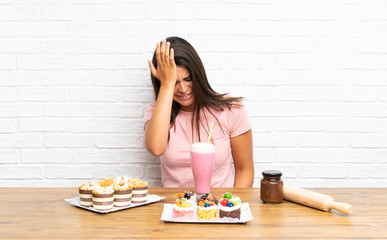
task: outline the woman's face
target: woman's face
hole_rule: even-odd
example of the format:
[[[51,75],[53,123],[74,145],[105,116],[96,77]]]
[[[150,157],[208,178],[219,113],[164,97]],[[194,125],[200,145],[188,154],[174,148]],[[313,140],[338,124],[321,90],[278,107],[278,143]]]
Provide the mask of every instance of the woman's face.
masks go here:
[[[177,79],[174,91],[174,98],[173,96],[174,101],[175,101],[180,104],[180,106],[181,110],[186,111],[193,111],[194,101],[194,95],[192,82],[192,78],[191,74],[187,68],[183,66],[176,66],[177,74]]]

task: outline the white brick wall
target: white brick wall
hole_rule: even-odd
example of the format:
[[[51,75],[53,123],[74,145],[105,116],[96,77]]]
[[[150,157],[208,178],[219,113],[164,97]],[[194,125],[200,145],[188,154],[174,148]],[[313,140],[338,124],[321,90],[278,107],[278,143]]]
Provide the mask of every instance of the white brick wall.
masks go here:
[[[84,181],[120,175],[136,176],[148,180],[151,186],[160,186],[160,165],[157,158],[147,153],[143,146],[143,114],[146,107],[154,99],[146,60],[151,58],[156,42],[168,36],[177,35],[190,41],[202,57],[211,83],[217,91],[246,97],[245,103],[253,125],[254,140],[255,186],[259,186],[262,169],[281,169],[285,181],[299,186],[312,187],[387,187],[387,1],[381,0],[198,0],[124,0],[120,1],[98,0],[0,0],[0,186],[76,186]]]

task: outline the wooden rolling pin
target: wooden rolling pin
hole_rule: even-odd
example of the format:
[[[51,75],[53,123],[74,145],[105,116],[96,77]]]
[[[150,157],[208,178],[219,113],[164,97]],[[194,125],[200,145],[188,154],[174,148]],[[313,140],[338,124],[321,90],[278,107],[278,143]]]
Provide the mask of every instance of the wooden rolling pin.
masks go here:
[[[299,188],[291,186],[284,184],[283,187],[283,195],[284,199],[311,207],[319,209],[325,211],[329,211],[332,209],[336,210],[344,214],[351,214],[352,210],[352,206],[350,204],[341,202],[335,202],[331,196],[304,189]]]

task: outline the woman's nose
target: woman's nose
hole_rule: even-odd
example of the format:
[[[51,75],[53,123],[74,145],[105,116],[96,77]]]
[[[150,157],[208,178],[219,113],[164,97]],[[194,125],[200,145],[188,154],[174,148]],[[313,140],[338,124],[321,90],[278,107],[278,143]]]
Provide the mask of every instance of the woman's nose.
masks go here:
[[[179,91],[183,93],[185,93],[187,89],[187,87],[184,81],[180,81],[179,84]]]

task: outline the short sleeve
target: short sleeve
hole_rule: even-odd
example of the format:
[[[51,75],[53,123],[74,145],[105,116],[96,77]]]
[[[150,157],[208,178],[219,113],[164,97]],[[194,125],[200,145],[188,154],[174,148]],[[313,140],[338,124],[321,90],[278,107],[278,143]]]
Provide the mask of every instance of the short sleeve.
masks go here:
[[[145,123],[152,118],[153,113],[156,106],[156,102],[152,102],[145,111],[144,116],[144,125],[145,127]]]
[[[240,135],[248,131],[252,128],[250,121],[248,117],[248,114],[244,106],[240,106],[242,107],[233,107],[229,113],[227,117],[228,126],[230,138],[232,138]]]

